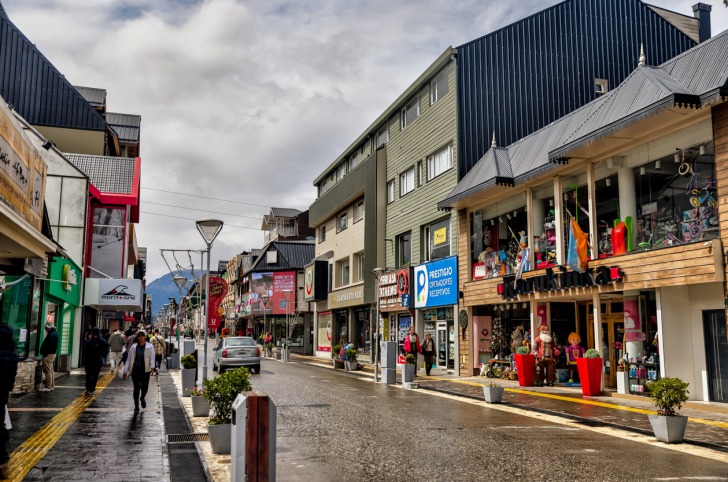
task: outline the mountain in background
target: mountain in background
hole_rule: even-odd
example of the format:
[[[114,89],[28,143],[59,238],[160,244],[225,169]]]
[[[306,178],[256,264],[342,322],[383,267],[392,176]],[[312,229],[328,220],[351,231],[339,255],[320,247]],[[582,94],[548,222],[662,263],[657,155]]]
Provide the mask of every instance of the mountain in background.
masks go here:
[[[163,306],[169,303],[169,298],[173,297],[179,305],[180,301],[180,294],[177,285],[173,282],[173,274],[169,273],[153,281],[146,286],[146,294],[152,298],[152,319],[156,320],[158,314],[163,310]],[[191,271],[181,271],[182,276],[186,276],[189,282],[194,279]],[[200,276],[200,270],[195,270],[195,275]]]

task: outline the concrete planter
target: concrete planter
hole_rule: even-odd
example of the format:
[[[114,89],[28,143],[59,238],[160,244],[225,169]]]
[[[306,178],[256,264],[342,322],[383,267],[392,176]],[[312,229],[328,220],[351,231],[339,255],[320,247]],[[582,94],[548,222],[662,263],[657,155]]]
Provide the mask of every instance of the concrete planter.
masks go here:
[[[356,361],[346,361],[344,362],[346,371],[356,371],[358,366],[358,362]]]
[[[493,403],[491,404],[501,403],[504,393],[504,387],[500,386],[483,386],[484,398],[487,403]]]
[[[670,443],[680,443],[683,441],[687,423],[689,418],[685,416],[671,416],[647,415],[656,438],[659,441]]]
[[[207,424],[207,428],[212,452],[216,454],[229,454],[231,450],[231,424],[211,425]]]
[[[404,364],[402,372],[402,383],[414,383],[414,377],[416,369],[416,365]]]
[[[344,361],[341,360],[337,358],[338,359],[332,359],[334,369],[343,369],[345,368]]]
[[[191,396],[191,390],[195,387],[196,377],[196,369],[194,368],[189,369],[183,368],[181,369],[182,391],[183,397],[187,397]]]
[[[205,398],[201,396],[191,396],[191,402],[192,406],[193,416],[198,417],[208,417],[211,408],[209,404]]]

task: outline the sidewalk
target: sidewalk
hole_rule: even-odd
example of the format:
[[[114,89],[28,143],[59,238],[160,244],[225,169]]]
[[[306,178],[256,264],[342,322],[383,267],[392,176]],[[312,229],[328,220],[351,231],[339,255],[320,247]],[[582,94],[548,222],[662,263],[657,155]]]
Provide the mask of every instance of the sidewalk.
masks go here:
[[[483,400],[482,386],[491,382],[505,387],[504,404],[536,412],[563,417],[591,426],[607,426],[633,432],[652,435],[652,430],[646,415],[656,413],[649,397],[626,397],[610,392],[598,397],[584,397],[579,388],[555,387],[519,387],[517,381],[513,381],[480,377],[462,377],[444,374],[441,369],[438,375],[433,369],[433,376],[427,377],[422,368],[415,380],[420,389],[437,391],[473,399]],[[681,414],[689,417],[685,442],[718,450],[728,452],[728,406],[690,402],[681,410]],[[295,361],[333,370],[331,360],[299,355],[293,355]],[[365,365],[361,371],[349,372],[351,376],[374,377],[373,365]],[[401,374],[397,372],[397,383],[401,383]]]

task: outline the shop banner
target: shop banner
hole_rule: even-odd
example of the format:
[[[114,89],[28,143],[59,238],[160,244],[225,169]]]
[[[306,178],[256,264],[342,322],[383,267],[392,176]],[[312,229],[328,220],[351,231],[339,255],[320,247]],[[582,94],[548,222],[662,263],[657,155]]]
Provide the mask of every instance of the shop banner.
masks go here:
[[[378,294],[380,306],[380,311],[400,311],[404,308],[410,308],[410,274],[409,269],[403,269],[401,270],[387,272],[381,275]]]
[[[626,342],[642,342],[642,329],[639,308],[639,301],[637,298],[631,299],[625,297],[623,301],[624,319],[624,333],[625,331],[624,340]]]
[[[85,281],[84,300],[86,306],[91,306],[101,311],[112,311],[139,312],[143,311],[143,291],[142,280],[136,279],[86,278]]]
[[[210,277],[209,282],[209,287],[210,291],[208,311],[208,328],[216,330],[220,324],[221,320],[221,314],[219,308],[222,301],[227,294],[229,285],[222,277]]]
[[[422,308],[439,306],[454,305],[458,303],[458,282],[457,255],[432,262],[414,267],[415,289],[415,308]]]
[[[295,305],[296,289],[296,271],[286,271],[284,272],[272,272],[252,273],[251,278],[251,297],[249,301],[251,312],[255,315],[261,315],[265,312],[268,315],[285,315],[287,302],[285,291],[289,291],[290,301]],[[270,297],[265,304],[260,296],[266,294]],[[294,309],[293,305],[288,313],[293,313]]]
[[[321,312],[317,314],[318,335],[317,346],[317,351],[326,351],[330,352],[332,348],[332,313],[329,311],[325,312]]]

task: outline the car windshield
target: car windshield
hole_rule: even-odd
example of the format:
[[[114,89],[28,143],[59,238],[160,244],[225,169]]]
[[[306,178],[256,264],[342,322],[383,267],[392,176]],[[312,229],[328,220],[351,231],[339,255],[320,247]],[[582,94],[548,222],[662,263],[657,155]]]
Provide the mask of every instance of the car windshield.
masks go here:
[[[235,337],[231,338],[226,338],[225,341],[226,346],[255,346],[255,343],[253,339],[249,337]]]

